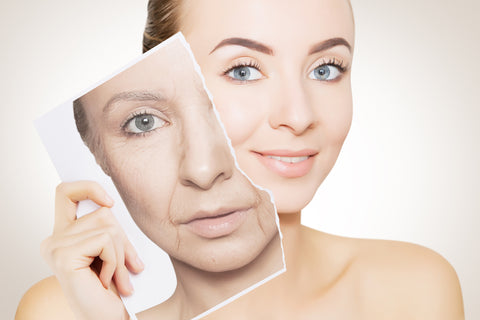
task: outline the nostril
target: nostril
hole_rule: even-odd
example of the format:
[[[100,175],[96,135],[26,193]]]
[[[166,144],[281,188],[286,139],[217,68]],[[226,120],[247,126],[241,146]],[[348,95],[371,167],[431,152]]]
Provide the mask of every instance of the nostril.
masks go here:
[[[183,185],[196,188],[203,190],[207,190],[220,183],[225,180],[227,180],[232,176],[234,163],[233,158],[227,145],[225,143],[225,148],[216,152],[207,153],[203,152],[203,157],[200,154],[187,156],[182,161],[180,169],[180,180]]]
[[[192,187],[197,189],[206,190],[210,189],[217,183],[225,179],[226,175],[222,172],[219,172],[217,175],[206,172],[202,173],[203,172],[196,172],[188,176],[190,177],[182,180],[182,184],[188,187]]]
[[[315,127],[318,119],[317,118],[315,107],[312,103],[309,90],[301,82],[297,83],[293,83],[290,81],[284,81],[279,89],[281,89],[281,94],[275,99],[274,103],[270,109],[269,120],[269,125],[274,129],[288,130],[295,135],[301,135],[310,129]]]

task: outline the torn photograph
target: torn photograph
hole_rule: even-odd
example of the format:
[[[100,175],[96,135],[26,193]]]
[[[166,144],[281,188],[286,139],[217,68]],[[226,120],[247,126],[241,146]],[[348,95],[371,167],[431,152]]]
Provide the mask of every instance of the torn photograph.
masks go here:
[[[131,319],[185,319],[200,318],[285,271],[285,266],[277,214],[270,192],[255,185],[238,167],[233,150],[188,44],[181,33],[177,33],[113,75],[83,92],[37,120],[36,127],[63,182],[57,190],[55,227],[53,235],[43,245],[44,255],[54,257],[47,259],[74,310],[82,307],[82,300],[89,299],[105,305],[105,299],[112,299],[119,303],[118,292]]]

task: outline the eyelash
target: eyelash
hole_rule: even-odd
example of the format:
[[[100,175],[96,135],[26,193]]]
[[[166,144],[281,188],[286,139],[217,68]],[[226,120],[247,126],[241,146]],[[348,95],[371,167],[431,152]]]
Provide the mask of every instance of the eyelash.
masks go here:
[[[227,76],[227,74],[236,68],[243,67],[251,67],[257,69],[260,73],[261,71],[260,66],[257,62],[253,60],[249,60],[248,62],[242,61],[237,62],[229,67],[222,71],[222,75]]]
[[[260,66],[255,60],[251,60],[247,62],[241,61],[242,62],[237,62],[233,65],[223,70],[222,75],[226,77],[232,81],[238,81],[227,76],[230,72],[236,68],[243,67],[251,67],[256,69],[261,72]],[[334,57],[332,58],[324,59],[319,63],[313,69],[323,66],[327,65],[331,65],[338,68],[341,74],[345,73],[348,69],[348,67],[343,60]],[[333,79],[329,81],[334,81]]]
[[[139,137],[144,137],[150,134],[153,134],[156,130],[156,129],[144,132],[134,133],[136,132],[130,132],[126,130],[127,127],[130,122],[131,121],[135,118],[139,116],[146,115],[151,115],[158,118],[160,117],[147,110],[142,110],[140,111],[135,111],[120,125],[122,133],[126,135],[126,136]]]
[[[314,69],[326,65],[331,65],[337,67],[340,71],[342,73],[346,72],[348,69],[348,65],[345,64],[344,61],[336,58],[330,58],[322,60],[319,64],[317,64]]]

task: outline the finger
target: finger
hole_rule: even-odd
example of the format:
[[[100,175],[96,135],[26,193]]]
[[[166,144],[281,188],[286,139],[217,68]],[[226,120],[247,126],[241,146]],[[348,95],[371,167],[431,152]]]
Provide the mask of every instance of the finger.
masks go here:
[[[144,264],[140,258],[135,248],[128,239],[127,237],[124,244],[125,258],[125,264],[129,271],[133,272],[134,273],[139,273],[144,270]]]
[[[119,291],[123,295],[129,295],[133,293],[133,288],[131,284],[128,270],[126,266],[125,255],[126,244],[131,252],[133,248],[125,233],[112,213],[109,208],[101,208],[93,213],[78,219],[76,223],[71,228],[77,232],[82,230],[97,226],[102,226],[98,230],[109,235],[115,252],[116,260],[116,265],[114,266],[106,263],[101,267],[100,276],[101,280],[104,285],[110,284],[111,276],[112,278],[111,270],[114,270],[114,275],[115,283]],[[93,233],[97,229],[90,229]],[[102,261],[103,259],[101,255],[99,257]]]
[[[64,262],[72,261],[73,264],[69,267],[73,270],[90,269],[90,266],[96,256],[102,261],[101,271],[98,277],[104,288],[108,289],[111,283],[117,264],[117,256],[114,241],[109,233],[102,232],[89,237],[80,241],[76,244],[69,247],[68,249],[70,258]]]
[[[76,217],[77,202],[89,199],[101,206],[111,207],[113,205],[113,201],[107,194],[100,185],[92,181],[77,181],[75,182],[65,182],[58,185],[56,190],[55,209],[55,230],[60,230],[73,221]]]
[[[66,233],[71,234],[82,233],[91,229],[100,228],[98,227],[105,228],[105,232],[109,232],[113,238],[117,239],[120,241],[124,251],[123,255],[125,258],[125,264],[130,272],[139,273],[144,269],[144,265],[137,253],[135,248],[129,240],[126,234],[109,208],[103,207],[94,212],[77,219],[76,223],[68,227],[65,231]]]
[[[98,239],[105,235],[111,238],[111,236],[102,229],[96,229],[94,230],[89,230],[85,232],[73,235],[58,237],[60,236],[51,236],[42,242],[42,252],[47,260],[53,260],[51,258],[61,252],[59,263],[69,269],[79,269],[90,266],[91,260],[99,255],[105,242],[94,243],[91,239]],[[82,262],[82,258],[88,258],[88,263]]]
[[[47,260],[53,252],[60,248],[67,248],[72,255],[77,256],[83,256],[87,254],[80,249],[82,243],[93,237],[99,236],[103,234],[108,234],[108,229],[104,228],[97,228],[95,229],[89,229],[85,231],[73,234],[64,234],[60,236],[58,235],[49,237],[42,242],[41,248],[42,256]],[[90,258],[94,258],[96,256],[89,256]],[[97,244],[101,246],[101,243]]]
[[[114,277],[115,284],[120,294],[126,296],[133,294],[133,287],[130,281],[130,276],[128,270],[125,265],[125,258],[123,249],[121,251],[117,250],[117,265],[115,270]]]
[[[107,289],[109,288],[118,264],[117,256],[114,243],[109,235],[103,233],[100,237],[99,241],[105,241],[101,251],[98,252],[98,256],[102,261],[102,265],[100,273],[99,278],[103,286]]]
[[[110,209],[111,208],[101,207],[93,212],[76,219],[75,223],[71,223],[66,227],[62,230],[62,234],[69,235],[73,235],[78,233],[82,233],[90,230],[99,229],[104,229],[105,232],[110,232],[114,235],[119,234],[124,234],[124,232],[113,214]]]

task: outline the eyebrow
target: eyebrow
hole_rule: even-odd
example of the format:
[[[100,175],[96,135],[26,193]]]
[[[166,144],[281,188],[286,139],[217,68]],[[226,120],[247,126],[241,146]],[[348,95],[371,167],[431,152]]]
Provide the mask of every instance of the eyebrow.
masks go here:
[[[323,51],[324,51],[333,47],[341,45],[345,46],[351,52],[352,49],[350,44],[349,43],[346,39],[339,37],[335,37],[337,38],[333,38],[325,40],[314,45],[313,45],[309,51],[309,55]]]
[[[215,46],[215,47],[209,54],[213,53],[216,50],[222,47],[230,45],[236,45],[245,47],[265,54],[272,55],[274,54],[273,49],[266,45],[256,41],[250,39],[234,37],[235,38],[228,38],[223,40]]]
[[[250,39],[234,37],[235,38],[228,38],[223,40],[218,44],[215,47],[209,54],[222,47],[230,45],[236,45],[241,46],[263,53],[270,55],[274,55],[273,49],[266,45],[256,41]],[[332,38],[313,45],[309,51],[309,55],[323,51],[324,51],[333,47],[341,45],[345,46],[351,53],[351,46],[347,40],[340,37]]]
[[[160,94],[155,92],[145,91],[127,91],[125,92],[121,92],[114,95],[108,100],[103,109],[103,113],[110,112],[113,108],[115,103],[119,101],[164,101],[167,99]]]

